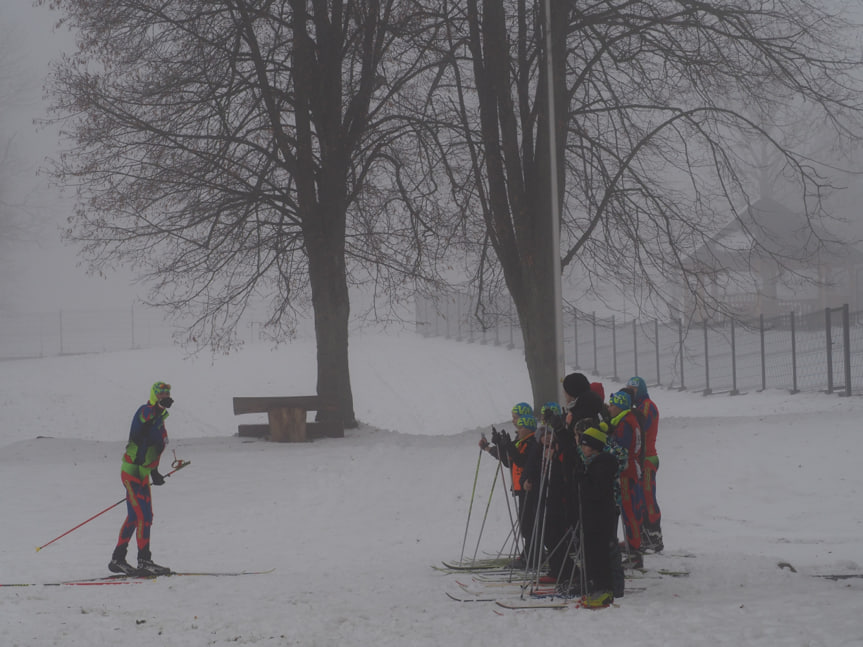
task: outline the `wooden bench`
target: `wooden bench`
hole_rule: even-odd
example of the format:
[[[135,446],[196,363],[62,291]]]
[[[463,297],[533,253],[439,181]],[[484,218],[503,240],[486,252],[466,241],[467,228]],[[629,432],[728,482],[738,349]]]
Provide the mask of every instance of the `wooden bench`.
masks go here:
[[[327,437],[344,438],[344,426],[342,421],[305,422],[307,411],[322,411],[336,408],[320,396],[295,396],[291,397],[233,397],[233,414],[268,413],[268,424],[244,424],[238,426],[239,437],[263,437],[269,434],[271,440],[278,442],[304,442],[311,439]]]

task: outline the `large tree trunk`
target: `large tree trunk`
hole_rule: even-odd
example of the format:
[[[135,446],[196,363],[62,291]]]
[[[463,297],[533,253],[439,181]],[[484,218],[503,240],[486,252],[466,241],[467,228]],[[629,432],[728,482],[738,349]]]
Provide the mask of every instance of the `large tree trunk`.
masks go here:
[[[336,405],[335,409],[318,411],[316,421],[341,420],[347,429],[358,426],[355,418],[349,368],[348,337],[348,325],[350,309],[344,257],[344,230],[340,236],[319,235],[307,237],[306,245],[309,262],[309,273],[312,291],[317,351],[317,394]]]
[[[547,98],[547,73],[541,62],[544,56],[538,56],[535,64],[522,59],[513,65],[506,26],[513,16],[507,16],[505,7],[494,0],[483,0],[469,0],[468,17],[471,24],[470,44],[476,81],[489,201],[486,226],[493,233],[492,242],[517,311],[522,329],[526,362],[535,406],[558,400],[560,390],[555,323],[556,318],[555,271],[554,255],[561,253],[551,245],[555,239],[551,214],[549,142]],[[560,87],[555,100],[562,116],[566,103],[562,84],[564,67],[561,44],[565,42],[566,6],[563,2],[553,18],[556,44],[561,59],[555,58],[555,74]],[[532,48],[527,29],[533,18],[528,6],[519,3],[517,23],[522,26],[514,50],[524,55]],[[565,135],[562,131],[555,142],[558,159],[558,195],[562,194],[564,186],[562,158]],[[539,65],[536,88],[529,65]]]
[[[509,260],[502,262],[505,274],[513,275],[516,282],[520,280],[521,286],[510,284],[510,291],[516,307],[521,325],[525,351],[525,360],[530,380],[534,404],[540,406],[546,402],[558,400],[562,375],[558,375],[558,363],[555,331],[556,303],[553,255],[557,251],[551,249],[552,236],[547,174],[547,154],[543,150],[543,143],[547,143],[547,138],[540,137],[538,143],[538,159],[534,166],[536,173],[527,172],[525,184],[526,204],[531,206],[529,211],[516,218],[517,222],[530,223],[520,235],[518,256],[521,267],[516,269]]]

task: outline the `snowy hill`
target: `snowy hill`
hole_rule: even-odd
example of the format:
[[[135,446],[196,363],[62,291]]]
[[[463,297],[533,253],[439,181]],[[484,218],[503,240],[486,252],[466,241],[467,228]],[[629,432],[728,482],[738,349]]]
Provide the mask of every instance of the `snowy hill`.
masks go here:
[[[351,339],[352,377],[357,415],[364,425],[345,436],[296,446],[236,438],[236,425],[257,420],[231,415],[232,395],[296,395],[314,392],[314,347],[306,341],[275,351],[252,347],[230,357],[186,359],[174,349],[0,362],[0,583],[45,583],[104,575],[125,511],[121,504],[37,553],[34,549],[123,498],[118,468],[132,413],[146,398],[152,381],[170,381],[176,403],[167,422],[171,452],[192,463],[154,491],[153,559],[182,571],[274,570],[271,574],[240,577],[174,577],[119,585],[0,587],[2,645],[260,645],[347,646],[585,644],[689,647],[693,645],[863,645],[863,579],[829,580],[809,576],[814,573],[863,574],[863,522],[859,513],[863,479],[857,456],[863,400],[816,394],[788,395],[782,392],[710,397],[651,388],[661,413],[658,486],[667,553],[695,553],[695,558],[647,556],[645,565],[688,569],[689,577],[642,580],[614,607],[595,612],[580,610],[510,611],[488,603],[460,604],[445,597],[459,578],[429,568],[460,554],[477,460],[479,433],[493,425],[508,428],[510,406],[530,396],[520,352],[389,333]],[[508,521],[502,488],[495,491],[479,550],[496,551],[506,538]],[[473,550],[494,475],[495,463],[482,457],[468,545]],[[776,567],[779,561],[791,562],[798,573]]]

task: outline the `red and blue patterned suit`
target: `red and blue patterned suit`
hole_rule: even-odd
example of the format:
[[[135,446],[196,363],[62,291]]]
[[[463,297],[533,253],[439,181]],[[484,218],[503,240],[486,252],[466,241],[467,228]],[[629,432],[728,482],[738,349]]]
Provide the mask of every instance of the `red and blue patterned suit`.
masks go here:
[[[642,483],[645,501],[645,515],[644,520],[645,528],[655,531],[660,529],[661,513],[656,494],[656,476],[659,465],[659,461],[656,446],[658,431],[659,414],[657,405],[647,396],[643,401],[635,403],[644,417],[645,435],[645,452],[644,471]]]
[[[644,498],[642,483],[644,448],[642,444],[642,435],[639,423],[632,410],[626,410],[617,415],[611,422],[614,441],[628,453],[626,467],[620,472],[620,486],[623,522],[627,542],[631,550],[638,552],[641,548],[641,530],[644,514]]]
[[[117,547],[124,554],[133,534],[136,538],[139,557],[150,558],[149,541],[153,515],[150,485],[150,473],[158,467],[160,457],[167,443],[167,433],[164,422],[168,414],[166,410],[148,402],[137,410],[132,420],[129,438],[122,461],[121,478],[126,493],[127,517],[120,530]]]

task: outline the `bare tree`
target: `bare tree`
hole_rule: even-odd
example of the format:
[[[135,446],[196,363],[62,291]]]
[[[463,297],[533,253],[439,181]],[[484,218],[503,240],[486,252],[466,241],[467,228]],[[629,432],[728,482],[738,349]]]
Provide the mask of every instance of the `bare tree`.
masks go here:
[[[269,299],[269,325],[280,339],[291,334],[297,313],[311,303],[314,312],[318,362],[317,393],[339,404],[338,412],[319,412],[319,419],[339,419],[355,427],[348,354],[349,285],[370,281],[389,293],[435,277],[438,239],[447,235],[433,185],[422,169],[423,127],[409,108],[394,103],[399,93],[429,85],[423,77],[431,71],[421,41],[429,33],[421,7],[410,0],[306,2],[302,0],[190,0],[164,3],[147,0],[56,0],[51,3],[78,34],[77,54],[57,63],[49,88],[57,118],[63,120],[74,147],[57,160],[56,177],[78,189],[79,205],[67,235],[79,243],[94,269],[126,262],[153,284],[152,302],[198,316],[188,332],[192,340],[225,350],[236,343],[236,325],[254,298]]]
[[[725,307],[704,289],[716,269],[688,265],[688,257],[709,241],[731,215],[746,210],[752,184],[736,142],[742,138],[761,141],[782,159],[782,173],[813,223],[826,216],[822,197],[832,188],[806,153],[813,148],[792,146],[750,116],[755,105],[764,108],[772,101],[793,101],[806,110],[822,132],[829,128],[834,147],[860,142],[861,95],[859,50],[855,50],[853,25],[811,0],[744,0],[706,3],[687,0],[594,0],[590,2],[551,2],[559,187],[563,201],[562,267],[583,277],[593,296],[626,293],[636,297],[635,309],[648,310],[677,301],[668,279],[675,276],[703,310],[720,311]],[[452,62],[450,77],[462,100],[446,121],[457,124],[458,149],[473,162],[453,183],[468,209],[483,214],[482,225],[519,314],[535,401],[542,402],[556,394],[555,358],[549,340],[551,265],[544,257],[549,190],[545,53],[542,2],[470,0],[446,6]],[[768,249],[780,264],[786,259]]]

